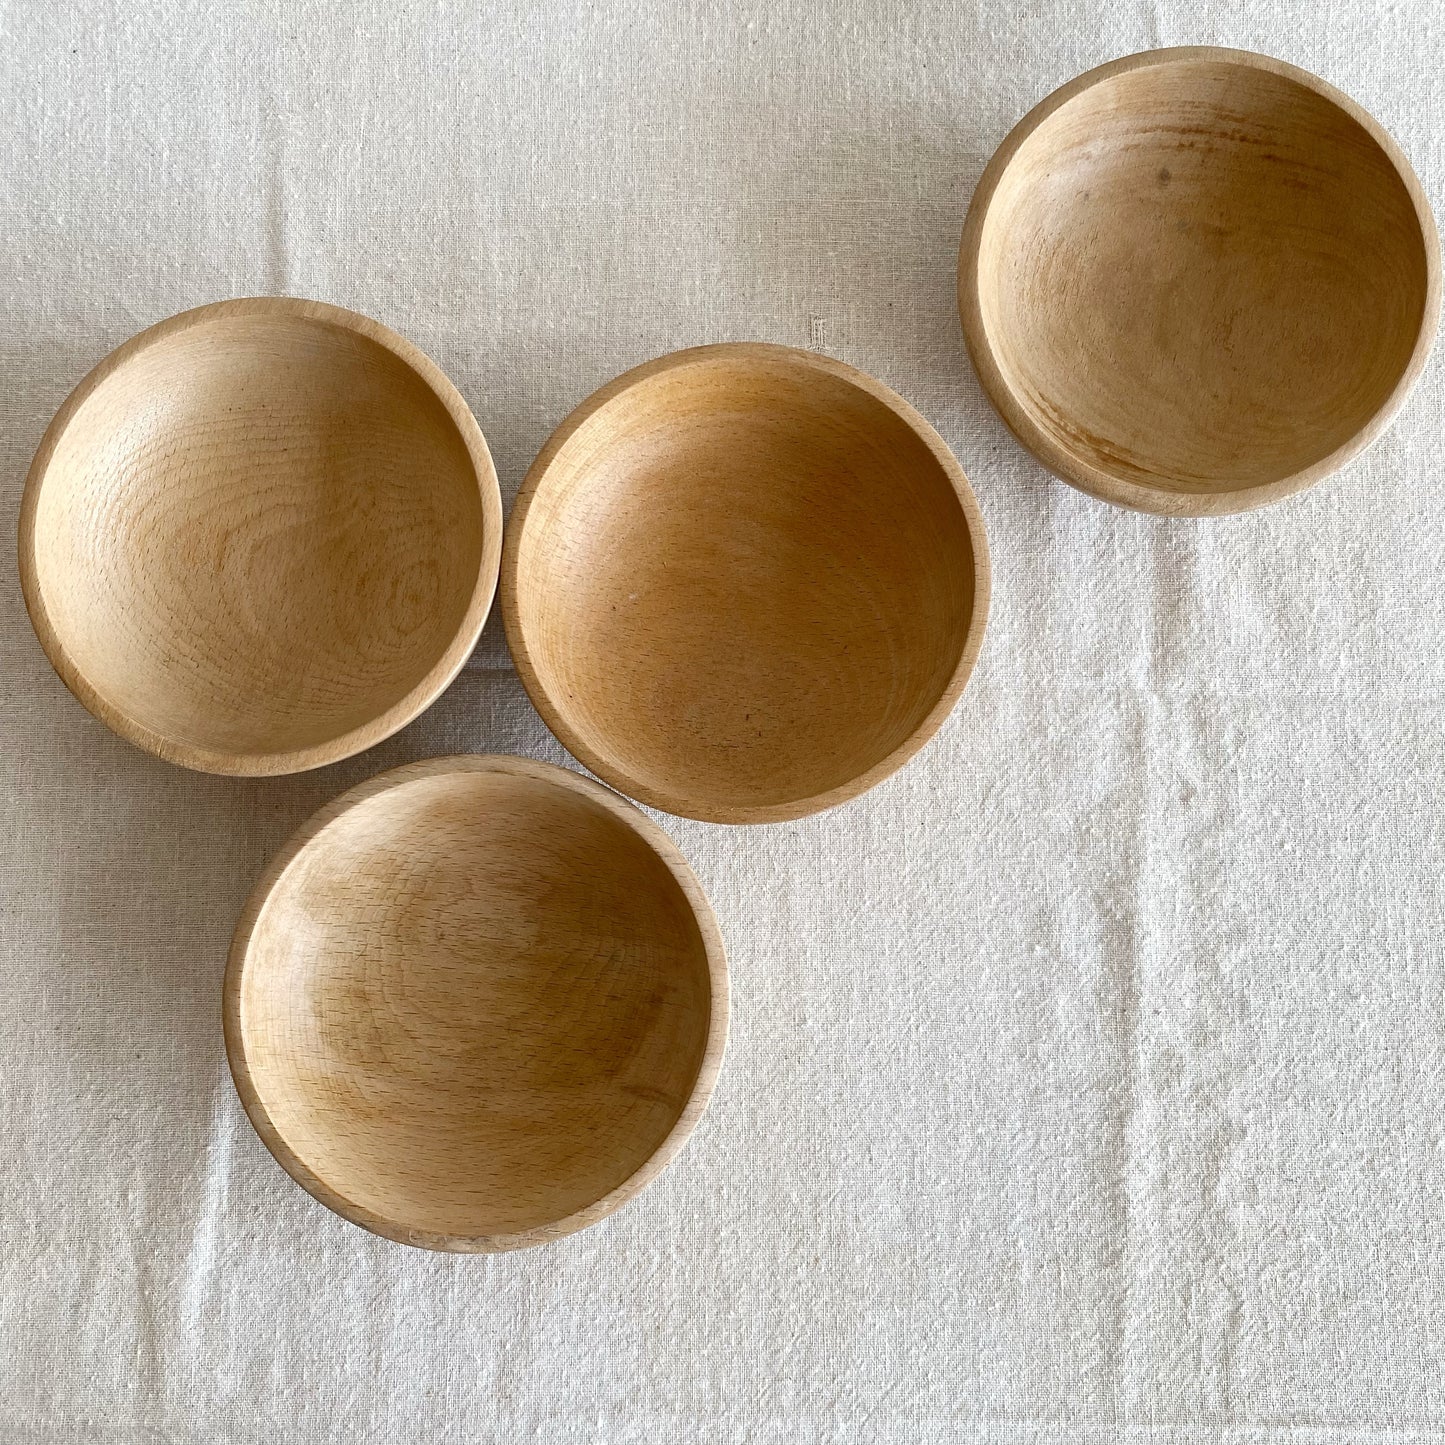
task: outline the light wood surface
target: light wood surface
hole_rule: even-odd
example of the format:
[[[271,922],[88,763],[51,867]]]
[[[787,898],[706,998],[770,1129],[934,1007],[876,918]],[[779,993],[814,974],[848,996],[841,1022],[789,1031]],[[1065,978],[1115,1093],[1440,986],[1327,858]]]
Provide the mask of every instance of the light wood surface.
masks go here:
[[[485,1252],[542,1243],[601,1219],[635,1196],[681,1148],[706,1107],[724,1051],[728,1006],[725,951],[711,910],[686,862],[659,828],[619,796],[573,772],[517,758],[472,756],[430,760],[390,771],[345,794],[312,818],[285,847],[257,886],[236,931],[225,986],[225,1040],[238,1092],[261,1137],[291,1175],[332,1210],[387,1238],[437,1249]]]
[[[991,580],[982,518],[966,479],[946,445],[917,412],[870,376],[816,354],[762,344],[726,344],[676,353],[630,371],[588,399],[561,424],[529,470],[512,515],[503,560],[502,602],[512,654],[533,701],[566,748],[615,788],[665,811],[725,824],[793,819],[854,797],[898,768],[933,735],[961,693],[981,645]]]
[[[22,511],[19,570],[35,631],[62,679],[91,711],[128,740],[189,768],[232,774],[284,774],[337,760],[374,744],[411,720],[448,685],[475,645],[494,594],[501,544],[501,496],[487,447],[467,405],[435,365],[399,335],[361,315],[318,303],[280,297],[216,303],[172,318],[132,338],[82,381],[51,423],[30,470]]]
[[[989,397],[1020,441],[1061,478],[1109,502],[1160,513],[1203,516],[1245,510],[1297,492],[1345,464],[1385,428],[1419,374],[1434,338],[1440,302],[1439,243],[1430,209],[1402,151],[1363,109],[1312,74],[1248,52],[1192,47],[1135,55],[1091,71],[1048,97],[1013,130],[984,172],[968,214],[960,253],[959,302],[970,353]]]

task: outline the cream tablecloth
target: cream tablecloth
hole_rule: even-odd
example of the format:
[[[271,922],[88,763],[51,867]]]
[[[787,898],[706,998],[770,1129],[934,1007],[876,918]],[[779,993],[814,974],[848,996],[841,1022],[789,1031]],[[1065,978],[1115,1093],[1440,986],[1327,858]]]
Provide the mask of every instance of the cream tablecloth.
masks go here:
[[[116,342],[167,313],[231,294],[294,292],[365,310],[414,338],[452,375],[480,418],[509,498],[551,426],[621,369],[678,346],[739,337],[816,346],[881,376],[931,417],[971,475],[991,531],[997,594],[980,669],[944,731],[904,773],[848,807],[787,826],[732,830],[666,819],[714,901],[730,948],[735,1002],[731,1048],[711,1112],[674,1168],[608,1223],[541,1250],[490,1258],[437,1257],[379,1241],[327,1213],[284,1178],[246,1124],[223,1065],[217,994],[234,914],[269,853],[321,801],[388,765],[453,749],[562,757],[521,692],[496,625],[444,700],[390,743],[345,764],[287,780],[241,782],[179,772],[119,743],[64,693],[30,634],[13,569],[0,587],[0,1108],[0,1439],[11,1445],[250,1442],[1133,1442],[1305,1445],[1445,1439],[1445,911],[1440,892],[1445,711],[1441,365],[1432,365],[1396,428],[1359,463],[1304,497],[1246,517],[1196,524],[1124,514],[1052,482],[1004,433],[968,368],[954,307],[955,244],[974,181],[1012,122],[1049,89],[1101,60],[1158,44],[1212,42],[1265,50],[1315,70],[1363,102],[1402,142],[1438,206],[1445,167],[1445,11],[1428,0],[885,3],[881,0],[473,6],[12,0],[0,7],[1,506],[11,534],[28,457],[68,387]]]

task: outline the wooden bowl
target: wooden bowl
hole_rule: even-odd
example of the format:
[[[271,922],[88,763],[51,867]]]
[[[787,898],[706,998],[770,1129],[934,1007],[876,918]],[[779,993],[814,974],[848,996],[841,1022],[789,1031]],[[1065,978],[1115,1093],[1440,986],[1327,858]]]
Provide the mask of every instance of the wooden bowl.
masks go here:
[[[1439,242],[1421,187],[1399,148],[1367,113],[1319,78],[1276,60],[1240,51],[1193,47],[1138,54],[1089,72],[1050,95],[1015,127],[983,173],[962,236],[958,297],[967,343],[985,391],[1022,444],[1061,478],[1108,502],[1165,514],[1206,515],[1243,511],[1299,491],[1345,464],[1385,429],[1424,365],[1437,325],[1440,291]]]
[[[679,352],[630,371],[588,399],[561,424],[532,465],[515,506],[504,551],[502,601],[508,637],[522,679],[544,719],[572,753],[609,784],[654,807],[710,822],[747,823],[797,818],[856,796],[901,766],[934,734],[962,691],[981,644],[990,586],[983,522],[968,483],[944,441],[903,399],[860,371],[815,354],[766,344],[726,344]]]
[[[354,754],[395,732],[427,707],[461,669],[483,626],[495,588],[501,541],[501,496],[485,442],[466,404],[440,370],[416,348],[377,322],[335,307],[286,297],[223,302],[183,313],[141,333],[109,356],[78,385],[49,426],[31,468],[22,507],[19,571],[37,635],[61,678],[85,706],[120,735],[170,761],[210,772],[253,775],[298,772]]]
[[[575,773],[518,758],[466,756],[431,760],[388,771],[341,796],[307,822],[282,850],[254,891],[236,931],[225,983],[225,1036],[237,1092],[263,1141],[290,1175],[336,1213],[388,1239],[446,1251],[495,1251],[542,1243],[599,1220],[635,1196],[679,1151],[707,1105],[724,1049],[728,1004],[725,953],[713,915],[690,868],[664,833],[625,800]]]

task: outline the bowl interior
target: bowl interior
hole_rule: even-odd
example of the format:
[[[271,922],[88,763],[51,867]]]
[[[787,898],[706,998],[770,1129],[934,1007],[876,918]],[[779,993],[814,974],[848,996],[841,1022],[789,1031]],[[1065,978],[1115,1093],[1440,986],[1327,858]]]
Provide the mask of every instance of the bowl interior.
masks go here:
[[[966,642],[975,599],[974,554],[963,503],[947,469],[914,427],[885,402],[846,378],[780,351],[723,350],[640,378],[592,412],[554,454],[531,499],[515,562],[515,627],[565,740],[610,781],[673,812],[744,822],[750,809],[786,808],[851,783],[908,741],[952,684]]]
[[[980,235],[977,276],[980,316],[1002,377],[1026,417],[1068,458],[1143,485],[1186,493],[1226,491],[1283,480],[1320,462],[1355,436],[1386,403],[1409,365],[1426,312],[1428,243],[1411,196],[1389,155],[1352,114],[1297,80],[1250,65],[1218,60],[1180,60],[1117,73],[1082,91],[1046,118],[1023,143],[1003,175]]]
[[[680,1118],[700,1071],[711,1017],[709,960],[696,917],[678,880],[644,839],[598,801],[547,781],[485,771],[417,778],[371,797],[332,821],[297,854],[272,890],[251,934],[241,979],[239,1018],[250,1082],[282,1142],[333,1193],[398,1228],[459,1237],[500,1236],[550,1225],[604,1198],[650,1159]]]
[[[111,709],[170,743],[220,754],[271,755],[323,744],[369,722],[406,698],[441,660],[467,615],[483,559],[483,508],[477,471],[455,420],[427,382],[394,351],[354,330],[305,315],[262,311],[220,315],[158,336],[103,378],[73,413],[49,460],[35,510],[32,556],[50,627],[76,670]]]

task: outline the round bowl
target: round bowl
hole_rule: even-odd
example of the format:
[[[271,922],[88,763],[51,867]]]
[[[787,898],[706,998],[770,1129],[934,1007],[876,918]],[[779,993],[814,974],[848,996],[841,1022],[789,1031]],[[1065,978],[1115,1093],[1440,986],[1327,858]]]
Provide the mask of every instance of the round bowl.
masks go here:
[[[762,344],[724,344],[679,352],[630,371],[588,399],[553,434],[527,474],[512,515],[503,559],[502,602],[508,637],[523,682],[546,723],[576,757],[613,787],[664,811],[723,824],[798,818],[853,797],[897,769],[933,735],[963,690],[981,643],[990,587],[983,521],[963,472],[937,433],[897,395],[860,371],[812,353]]]
[[[44,436],[26,482],[20,532],[20,573],[34,629],[60,677],[86,707],[123,737],[175,763],[210,772],[249,775],[290,773],[348,757],[394,733],[428,706],[460,670],[480,634],[494,593],[501,546],[501,497],[487,446],[465,402],[435,364],[397,334],[362,315],[290,297],[221,302],[175,316],[135,336],[92,371],[67,399]]]
[[[974,365],[993,404],[1023,445],[1062,479],[1108,502],[1163,514],[1208,515],[1247,510],[1299,491],[1345,464],[1384,430],[1426,361],[1439,316],[1439,239],[1421,187],[1398,147],[1369,115],[1319,78],[1281,62],[1245,52],[1193,46],[1132,56],[1091,71],[1053,93],[1016,126],[984,171],[965,224],[959,264],[959,308]]]
[[[287,1172],[321,1202],[354,1223],[398,1242],[465,1253],[541,1244],[601,1219],[638,1194],[680,1150],[707,1105],[724,1049],[728,1003],[724,950],[714,917],[691,870],[665,834],[625,800],[574,772],[517,758],[469,756],[430,760],[387,772],[342,795],[308,821],[282,850],[254,891],[235,933],[223,995],[226,1047],[238,1092],[259,1135]]]

